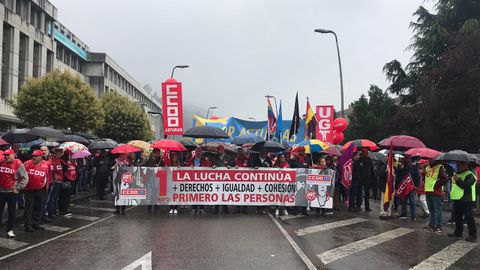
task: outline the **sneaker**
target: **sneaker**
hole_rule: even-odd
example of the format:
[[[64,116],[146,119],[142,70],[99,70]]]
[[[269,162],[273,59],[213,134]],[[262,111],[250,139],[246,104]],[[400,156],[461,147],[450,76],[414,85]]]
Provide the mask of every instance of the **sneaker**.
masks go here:
[[[174,212],[174,210],[172,209],[169,210],[169,215],[172,215]]]
[[[475,236],[468,236],[465,240],[469,242],[477,242],[477,237]]]
[[[283,214],[286,216],[290,215],[289,214],[287,210],[285,209],[284,208]]]
[[[15,233],[14,235],[13,230],[11,230],[7,232],[7,238],[14,238],[15,237]]]
[[[437,228],[432,231],[435,233],[442,233],[442,229],[441,228]]]
[[[399,216],[398,219],[405,220],[409,219],[406,217],[408,216]]]
[[[429,232],[433,232],[434,230],[432,226],[430,225],[426,225],[428,226],[424,227],[424,231],[425,230]]]
[[[279,213],[279,209],[276,209],[275,212],[275,217],[277,217],[278,219]]]
[[[453,219],[450,219],[450,221],[449,219],[447,223],[450,224],[454,224],[455,223]]]
[[[178,213],[177,209],[174,209],[173,212],[174,215],[177,215]]]

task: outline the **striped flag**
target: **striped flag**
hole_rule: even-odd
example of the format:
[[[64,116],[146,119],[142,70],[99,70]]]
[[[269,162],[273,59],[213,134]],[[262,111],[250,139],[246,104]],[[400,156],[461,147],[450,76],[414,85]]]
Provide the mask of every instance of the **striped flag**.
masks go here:
[[[391,143],[390,148],[390,150],[388,158],[387,169],[387,179],[384,197],[384,208],[386,211],[389,207],[389,203],[393,198],[393,192],[394,172],[394,165],[393,167],[394,161],[394,156],[393,147]]]
[[[270,140],[272,135],[274,135],[276,131],[277,127],[277,119],[274,111],[269,98],[267,98],[267,105],[268,119],[267,136],[266,140]]]
[[[307,104],[305,120],[306,121],[305,134],[305,139],[315,139],[316,133],[316,128],[318,121],[316,116],[309,102],[308,97],[307,100]]]
[[[282,107],[282,103],[280,99],[280,104],[279,108],[277,126],[275,136],[280,144],[283,142],[283,136],[284,132],[283,127]]]

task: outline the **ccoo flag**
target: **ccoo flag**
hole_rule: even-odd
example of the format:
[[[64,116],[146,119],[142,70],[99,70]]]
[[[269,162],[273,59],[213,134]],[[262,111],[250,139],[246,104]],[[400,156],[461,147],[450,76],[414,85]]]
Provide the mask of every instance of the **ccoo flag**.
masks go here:
[[[384,208],[386,211],[389,207],[390,202],[392,199],[393,195],[394,169],[394,156],[393,147],[391,143],[390,148],[390,150],[388,158],[387,167],[387,179],[384,197]]]
[[[310,105],[308,98],[307,99],[307,104],[305,120],[306,121],[305,132],[305,139],[315,139],[316,132],[316,128],[318,121],[314,112]]]

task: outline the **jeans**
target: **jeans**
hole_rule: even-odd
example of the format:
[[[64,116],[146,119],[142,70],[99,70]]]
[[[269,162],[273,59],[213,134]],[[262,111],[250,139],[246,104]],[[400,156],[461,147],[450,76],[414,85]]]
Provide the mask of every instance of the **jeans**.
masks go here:
[[[81,191],[81,190],[86,191],[87,189],[87,170],[84,168],[79,170],[79,176],[77,180],[78,182],[78,190]]]
[[[25,209],[24,214],[25,222],[25,226],[39,225],[41,220],[42,203],[45,195],[45,188],[39,190],[35,190],[25,191],[24,196],[25,194]]]
[[[442,206],[441,201],[442,203],[442,198],[443,197],[434,195],[428,194],[426,196],[427,204],[430,214],[429,221],[429,225],[433,228],[441,228],[442,224]]]
[[[402,201],[401,217],[402,216],[407,217],[407,203],[408,203],[410,207],[410,212],[412,220],[413,219],[415,219],[416,215],[416,208],[415,195],[415,191],[411,191]]]
[[[8,210],[8,217],[6,229],[7,232],[14,229],[14,223],[16,216],[16,207],[18,194],[16,194],[12,192],[0,192],[0,213],[3,213],[4,208],[6,203],[7,204]]]
[[[71,197],[73,189],[74,188],[61,188],[59,192],[58,207],[60,214],[64,214],[68,212],[70,204]]]
[[[48,202],[48,204],[47,211],[49,216],[53,216],[56,215],[57,208],[58,204],[59,193],[61,188],[61,183],[55,182],[54,181],[52,188]]]

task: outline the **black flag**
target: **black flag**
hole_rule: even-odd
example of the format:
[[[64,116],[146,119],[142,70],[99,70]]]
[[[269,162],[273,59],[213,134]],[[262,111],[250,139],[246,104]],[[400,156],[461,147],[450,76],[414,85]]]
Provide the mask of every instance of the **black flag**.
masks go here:
[[[294,113],[292,118],[290,130],[289,135],[289,140],[291,139],[293,135],[298,133],[299,128],[300,124],[299,106],[298,99],[298,91],[296,94],[295,102]]]

